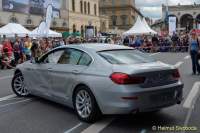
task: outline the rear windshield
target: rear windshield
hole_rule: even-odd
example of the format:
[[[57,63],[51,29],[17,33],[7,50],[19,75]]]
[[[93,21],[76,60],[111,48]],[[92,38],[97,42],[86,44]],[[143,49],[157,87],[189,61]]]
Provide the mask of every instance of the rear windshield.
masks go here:
[[[154,62],[155,60],[151,58],[148,54],[143,53],[137,50],[133,50],[127,49],[129,50],[118,50],[104,51],[98,52],[98,54],[110,63],[113,64],[134,64],[143,63]]]

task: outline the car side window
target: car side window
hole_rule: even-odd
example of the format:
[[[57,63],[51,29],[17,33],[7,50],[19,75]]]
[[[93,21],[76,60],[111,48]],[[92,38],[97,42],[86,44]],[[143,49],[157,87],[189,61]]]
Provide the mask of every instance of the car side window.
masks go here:
[[[58,50],[60,51],[56,51],[52,53],[48,54],[48,56],[44,59],[43,63],[50,63],[57,64],[58,61],[61,56],[64,52],[64,50]]]
[[[61,56],[58,62],[58,64],[68,64],[77,65],[83,53],[82,51],[74,49],[66,49],[65,51]]]
[[[90,65],[90,64],[92,61],[92,59],[88,54],[84,53],[79,61],[78,65],[82,65],[86,66]]]

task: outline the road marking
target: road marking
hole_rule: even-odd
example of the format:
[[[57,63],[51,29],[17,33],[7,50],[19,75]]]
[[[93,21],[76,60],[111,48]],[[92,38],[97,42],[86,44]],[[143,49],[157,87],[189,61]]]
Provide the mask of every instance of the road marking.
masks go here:
[[[197,99],[200,92],[200,82],[195,82],[195,84],[194,84],[192,89],[188,95],[183,105],[184,108],[191,108],[192,106],[193,105],[194,105]]]
[[[0,98],[0,102],[3,101],[16,97],[16,96],[17,95],[14,94],[10,95]]]
[[[70,133],[82,125],[84,123],[80,123],[78,124],[72,128],[64,132],[65,133]]]
[[[191,108],[190,108],[187,114],[186,118],[184,122],[184,127],[188,127],[189,121],[191,117],[193,111],[193,107]],[[185,133],[186,131],[185,130],[181,133]]]
[[[113,120],[114,119],[106,119],[104,120],[103,120],[93,124],[86,129],[81,132],[82,133],[99,133],[101,131],[110,124]]]
[[[190,55],[188,55],[183,58],[186,60],[190,58]]]
[[[174,66],[177,68],[178,68],[185,62],[179,61],[181,62],[177,62]]]
[[[200,91],[200,82],[195,82],[195,84],[194,84],[192,89],[186,99],[183,105],[184,108],[189,108],[188,112],[187,113],[186,118],[184,122],[184,127],[187,127],[189,123],[189,121],[192,115],[193,110],[195,106],[196,102],[199,97]],[[185,131],[181,132],[184,133],[185,133]]]
[[[161,53],[159,52],[151,54],[148,56],[153,56]]]
[[[3,76],[5,77],[0,77],[0,80],[9,79],[13,77],[14,76]]]
[[[0,105],[0,109],[1,108],[12,105],[20,103],[25,102],[32,100],[33,99],[26,99],[24,100],[23,100],[16,102],[6,104],[2,105]]]

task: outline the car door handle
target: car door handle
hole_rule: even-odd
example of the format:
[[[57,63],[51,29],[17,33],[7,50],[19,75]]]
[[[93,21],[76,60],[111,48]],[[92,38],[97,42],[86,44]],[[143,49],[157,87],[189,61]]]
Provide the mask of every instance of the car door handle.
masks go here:
[[[72,73],[74,74],[78,74],[81,73],[77,70],[72,70]]]

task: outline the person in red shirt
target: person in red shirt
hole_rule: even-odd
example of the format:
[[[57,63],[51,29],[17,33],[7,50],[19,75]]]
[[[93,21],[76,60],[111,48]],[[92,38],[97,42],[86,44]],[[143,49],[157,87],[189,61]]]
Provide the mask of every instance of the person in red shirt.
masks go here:
[[[13,49],[9,40],[8,39],[4,39],[6,40],[3,42],[3,50],[6,49],[8,50],[8,56],[11,57],[13,53]]]
[[[0,42],[0,66],[2,66],[2,62],[3,50],[3,46]]]

